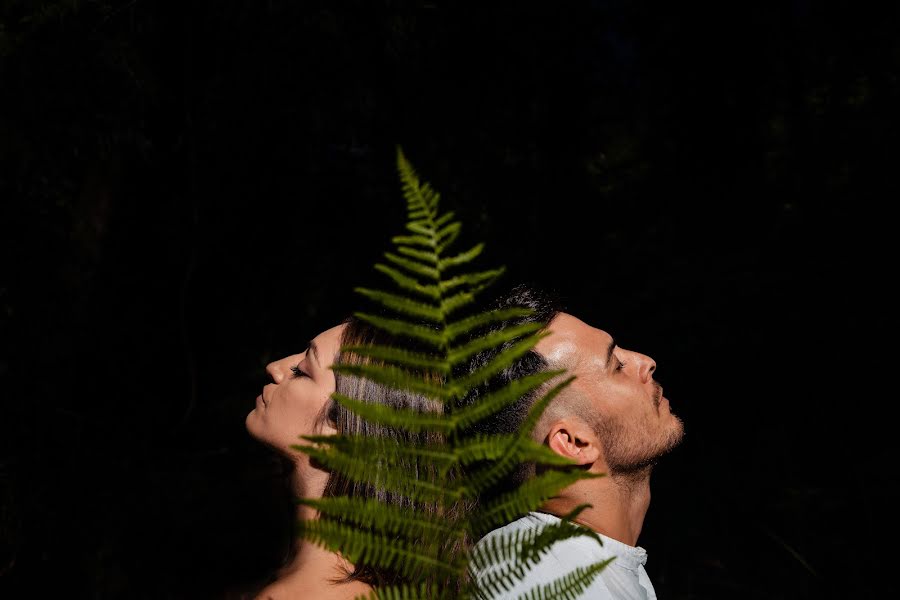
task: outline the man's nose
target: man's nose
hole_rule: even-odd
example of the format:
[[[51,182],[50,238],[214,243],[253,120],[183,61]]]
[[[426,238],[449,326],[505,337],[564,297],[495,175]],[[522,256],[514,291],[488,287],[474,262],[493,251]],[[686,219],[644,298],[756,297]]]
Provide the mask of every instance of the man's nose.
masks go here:
[[[645,356],[646,362],[646,375],[643,376],[645,382],[652,380],[653,376],[657,366],[655,361],[649,356]]]
[[[639,369],[639,375],[642,382],[646,383],[652,380],[656,367],[656,363],[650,356],[635,352],[638,361]]]

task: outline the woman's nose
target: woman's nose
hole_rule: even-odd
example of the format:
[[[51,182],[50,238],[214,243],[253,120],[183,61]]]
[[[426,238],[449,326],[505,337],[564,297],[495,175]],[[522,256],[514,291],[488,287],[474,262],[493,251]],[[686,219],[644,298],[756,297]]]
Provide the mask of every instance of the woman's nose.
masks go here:
[[[275,362],[269,363],[266,367],[266,372],[271,380],[273,382],[277,384],[280,383],[284,376],[283,372],[280,365],[280,360]]]

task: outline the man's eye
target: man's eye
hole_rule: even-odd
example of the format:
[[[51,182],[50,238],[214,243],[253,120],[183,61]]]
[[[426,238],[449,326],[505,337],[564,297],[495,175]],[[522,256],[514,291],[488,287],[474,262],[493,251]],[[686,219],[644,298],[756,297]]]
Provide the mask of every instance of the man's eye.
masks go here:
[[[299,368],[299,363],[298,365],[292,366],[291,369],[294,378],[305,377],[309,377],[309,375],[304,372]]]
[[[620,371],[624,369],[626,365],[627,364],[623,362],[617,357],[616,356],[617,365],[615,370]]]

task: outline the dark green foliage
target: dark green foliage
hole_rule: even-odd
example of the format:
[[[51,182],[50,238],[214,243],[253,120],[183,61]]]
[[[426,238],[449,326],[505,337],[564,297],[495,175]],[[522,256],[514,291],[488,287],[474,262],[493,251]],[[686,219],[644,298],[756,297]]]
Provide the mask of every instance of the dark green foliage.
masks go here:
[[[440,435],[441,443],[399,444],[394,439],[357,436],[309,436],[313,446],[295,446],[328,468],[401,500],[394,504],[366,498],[341,497],[302,501],[318,510],[320,519],[299,525],[299,534],[347,557],[351,562],[385,569],[399,576],[400,584],[376,590],[372,598],[492,598],[504,594],[556,541],[584,534],[600,541],[594,533],[568,522],[581,508],[556,525],[500,537],[477,549],[472,546],[484,534],[534,510],[568,484],[594,475],[572,468],[572,463],[532,440],[530,433],[548,403],[572,381],[561,370],[525,376],[470,403],[471,393],[532,349],[542,336],[542,323],[499,326],[530,313],[527,309],[478,310],[477,295],[496,280],[505,269],[469,270],[474,260],[483,252],[484,243],[453,255],[447,252],[462,230],[451,212],[439,214],[439,194],[421,180],[398,148],[398,169],[408,210],[407,235],[394,236],[395,250],[384,254],[386,262],[375,266],[398,288],[391,291],[361,288],[355,290],[377,306],[378,311],[356,312],[356,317],[392,335],[397,344],[342,347],[373,360],[361,365],[336,364],[333,369],[343,374],[364,378],[392,389],[412,391],[434,401],[439,411],[430,413],[366,403],[365,399],[336,394],[332,398],[367,421],[415,434],[429,431]],[[532,391],[551,384],[560,379],[536,400],[521,431],[513,435],[472,434],[472,426]],[[575,570],[531,593],[533,598],[571,598],[585,588],[606,563]],[[513,489],[500,489],[509,474],[525,460],[546,466],[541,474]],[[470,364],[475,355],[504,347],[476,370]],[[482,574],[477,582],[472,567]]]

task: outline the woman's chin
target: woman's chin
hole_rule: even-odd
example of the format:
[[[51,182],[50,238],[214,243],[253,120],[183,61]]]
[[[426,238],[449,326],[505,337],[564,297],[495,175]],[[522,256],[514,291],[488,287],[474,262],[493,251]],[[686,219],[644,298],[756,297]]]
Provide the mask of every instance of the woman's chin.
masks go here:
[[[259,420],[259,415],[257,409],[253,409],[248,414],[245,420],[245,427],[250,435],[258,440],[260,439]]]

